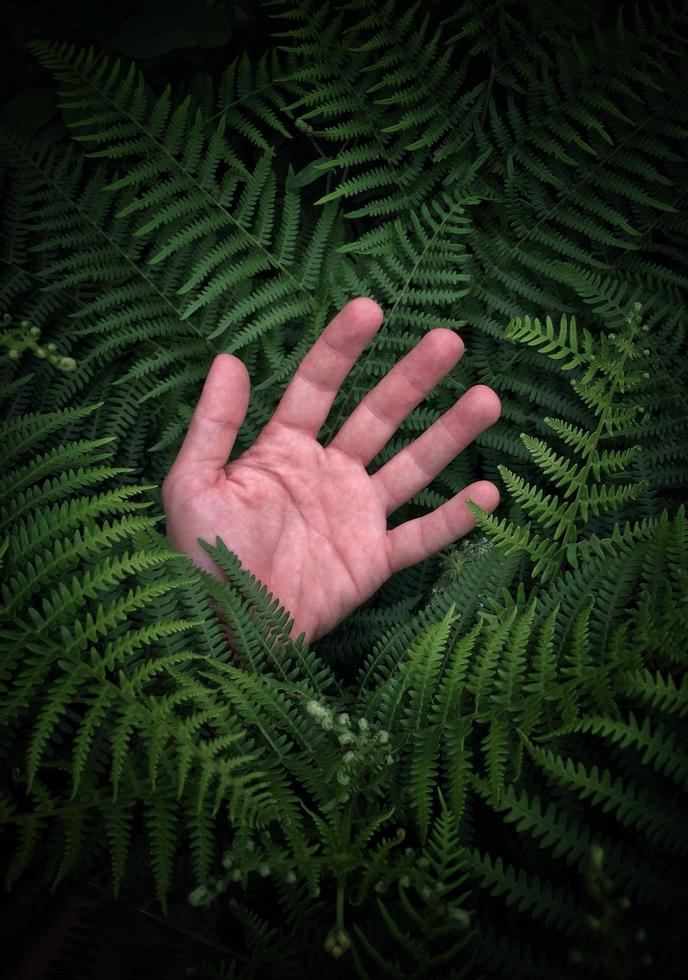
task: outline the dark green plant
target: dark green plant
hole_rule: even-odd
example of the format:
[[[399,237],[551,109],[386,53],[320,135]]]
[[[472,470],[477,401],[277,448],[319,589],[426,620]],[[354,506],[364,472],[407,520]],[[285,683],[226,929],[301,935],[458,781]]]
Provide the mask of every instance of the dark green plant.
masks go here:
[[[83,881],[102,895],[56,963],[70,977],[93,975],[93,944],[128,907],[159,917],[160,945],[190,976],[242,978],[322,976],[641,978],[650,970],[678,977],[687,935],[674,913],[686,903],[688,545],[686,515],[685,185],[685,10],[625,12],[600,27],[594,13],[529,5],[462,3],[443,20],[437,8],[273,1],[260,6],[276,28],[261,58],[236,57],[222,73],[153,90],[142,68],[109,54],[37,38],[27,48],[53,78],[68,141],[2,129],[1,401],[3,418],[1,527],[0,818],[11,852],[3,876],[11,897]],[[358,294],[373,295],[385,309],[385,324],[346,382],[323,429],[326,441],[360,398],[431,326],[450,325],[466,339],[468,357],[408,418],[377,459],[385,462],[476,381],[492,385],[502,396],[503,418],[393,517],[401,521],[439,504],[479,475],[499,481],[505,496],[497,516],[480,514],[472,537],[395,577],[333,632],[309,647],[289,639],[289,615],[219,539],[209,548],[228,578],[224,585],[170,550],[159,493],[213,354],[231,350],[247,363],[254,386],[237,453],[251,444],[305,351],[339,305]],[[31,907],[17,897],[6,934],[28,921]],[[237,639],[230,650],[221,619]]]

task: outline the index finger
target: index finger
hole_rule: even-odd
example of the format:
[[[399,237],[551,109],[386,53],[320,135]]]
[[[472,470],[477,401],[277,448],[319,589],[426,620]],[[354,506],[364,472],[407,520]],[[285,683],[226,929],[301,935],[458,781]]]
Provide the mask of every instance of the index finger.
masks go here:
[[[211,471],[220,469],[226,464],[237,434],[246,414],[249,398],[250,382],[246,366],[235,356],[223,353],[216,356],[212,364],[185,436],[173,466],[177,472],[184,469],[197,471],[202,468]]]
[[[383,319],[382,309],[375,301],[366,297],[357,297],[346,304],[329,323],[302,361],[282,397],[271,421],[295,428],[316,437],[326,419],[340,386],[351,369],[359,355],[380,327]]]

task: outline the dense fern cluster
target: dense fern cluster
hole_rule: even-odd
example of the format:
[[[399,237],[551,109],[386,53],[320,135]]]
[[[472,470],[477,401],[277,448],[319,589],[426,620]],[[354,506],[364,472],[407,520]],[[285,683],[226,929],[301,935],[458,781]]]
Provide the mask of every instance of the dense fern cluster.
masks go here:
[[[686,902],[688,552],[685,273],[685,9],[661,16],[629,10],[601,29],[587,9],[466,1],[446,17],[416,5],[262,0],[274,31],[261,58],[238,57],[222,72],[154,91],[142,67],[103,51],[37,37],[27,49],[52,78],[68,139],[1,131],[0,299],[2,607],[0,819],[12,850],[3,878],[12,896],[37,879],[55,889],[86,880],[109,901],[158,909],[186,975],[242,978],[319,976],[617,978],[679,975],[687,926],[674,915]],[[290,616],[219,540],[209,549],[228,577],[224,585],[170,550],[159,493],[214,353],[229,351],[244,359],[252,378],[251,404],[235,452],[251,444],[300,360],[336,310],[354,295],[372,295],[386,311],[383,326],[346,381],[321,434],[327,442],[363,394],[433,326],[451,326],[466,340],[466,359],[406,420],[373,465],[383,464],[478,381],[500,393],[504,416],[393,517],[395,524],[435,507],[480,475],[500,483],[504,501],[495,515],[475,511],[477,530],[468,539],[397,575],[332,633],[310,646],[290,640]],[[91,977],[87,944],[104,924],[102,907],[62,961],[66,975]],[[230,622],[236,649],[229,648],[222,621]]]

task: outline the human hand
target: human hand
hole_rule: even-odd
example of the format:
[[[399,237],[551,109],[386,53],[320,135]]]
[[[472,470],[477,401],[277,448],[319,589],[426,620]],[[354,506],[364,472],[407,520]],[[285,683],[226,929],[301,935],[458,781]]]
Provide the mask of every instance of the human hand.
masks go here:
[[[224,574],[197,540],[201,538],[213,544],[218,536],[294,617],[293,638],[304,632],[306,643],[323,636],[370,596],[394,573],[426,558],[471,531],[475,522],[464,501],[469,498],[490,513],[498,506],[499,493],[493,482],[475,481],[433,512],[387,530],[387,516],[427,485],[462,449],[500,417],[500,400],[491,388],[475,385],[421,435],[370,476],[365,469],[392,436],[401,422],[462,356],[465,347],[459,336],[447,328],[432,329],[361,401],[326,448],[316,440],[345,376],[383,321],[383,310],[373,300],[360,296],[346,304],[330,322],[304,358],[271,418],[251,447],[233,462],[226,464],[248,406],[250,382],[245,364],[229,353],[215,357],[182,445],[161,489],[169,539],[174,549],[188,555],[196,565],[224,580]]]

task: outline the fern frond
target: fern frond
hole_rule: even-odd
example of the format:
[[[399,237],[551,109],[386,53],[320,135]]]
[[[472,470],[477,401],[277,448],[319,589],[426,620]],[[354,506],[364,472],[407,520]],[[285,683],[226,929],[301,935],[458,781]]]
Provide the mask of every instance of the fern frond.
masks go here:
[[[544,326],[537,317],[532,320],[529,316],[523,318],[517,317],[507,324],[504,334],[505,339],[521,342],[538,348],[540,353],[549,355],[553,360],[567,360],[561,366],[562,370],[571,370],[588,364],[593,356],[593,338],[589,331],[583,327],[580,342],[575,317],[568,317],[562,314],[556,336],[553,320],[547,315]]]
[[[492,894],[503,898],[508,905],[558,927],[567,935],[574,935],[581,930],[583,917],[572,893],[564,887],[533,875],[529,875],[522,869],[517,869],[510,865],[506,865],[500,856],[495,859],[474,849],[466,853],[466,864]]]
[[[632,747],[642,754],[641,760],[644,765],[652,764],[653,768],[666,776],[680,787],[684,787],[688,778],[688,756],[676,743],[675,732],[661,723],[655,724],[646,716],[641,723],[631,710],[625,719],[610,718],[603,716],[587,716],[559,729],[557,735],[565,735],[586,732],[605,738],[623,748]]]
[[[588,770],[584,764],[565,759],[548,750],[532,747],[530,753],[535,762],[555,781],[577,792],[582,799],[589,799],[593,805],[600,804],[603,812],[613,811],[621,824],[638,827],[655,846],[667,848],[678,854],[688,854],[688,839],[678,814],[652,803],[647,792],[642,790],[630,780],[621,777],[614,779],[608,769],[600,770],[594,765]]]

